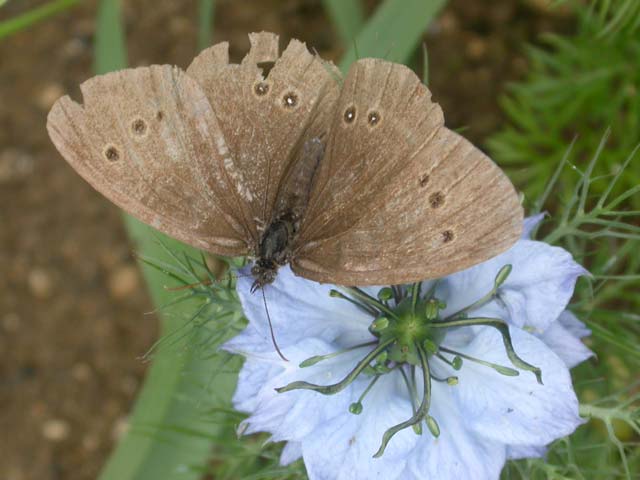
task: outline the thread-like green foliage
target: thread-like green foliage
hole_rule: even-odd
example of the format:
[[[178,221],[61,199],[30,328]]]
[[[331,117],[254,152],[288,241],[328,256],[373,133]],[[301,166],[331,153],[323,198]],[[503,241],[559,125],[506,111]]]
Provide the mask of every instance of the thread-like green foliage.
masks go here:
[[[633,442],[640,432],[640,399],[634,377],[640,363],[640,318],[636,313],[640,307],[640,256],[640,186],[640,103],[637,89],[640,84],[640,3],[623,0],[596,1],[586,7],[576,3],[579,22],[577,32],[573,37],[543,36],[543,46],[528,48],[531,70],[526,79],[511,87],[502,104],[510,122],[487,142],[495,159],[508,167],[516,182],[526,193],[526,204],[534,211],[547,211],[551,214],[538,232],[538,238],[567,248],[592,274],[591,278],[579,280],[571,309],[591,328],[593,335],[587,342],[598,358],[579,366],[573,374],[581,403],[581,414],[591,421],[573,435],[552,444],[546,460],[524,460],[510,463],[503,474],[505,479],[631,479],[640,468],[640,456]]]
[[[510,86],[508,95],[502,98],[501,104],[510,121],[508,126],[491,137],[488,146],[492,154],[506,167],[517,185],[522,185],[527,195],[534,198],[541,194],[551,173],[564,154],[567,143],[577,136],[573,157],[578,165],[583,163],[598,147],[602,133],[609,127],[612,133],[595,174],[613,174],[619,166],[621,161],[636,145],[640,136],[640,70],[637,60],[640,56],[640,29],[614,29],[590,9],[584,7],[576,12],[579,16],[578,34],[570,38],[547,33],[541,38],[542,46],[527,48],[531,71],[525,80]],[[640,183],[640,170],[630,169],[619,182],[618,188],[624,188]],[[611,3],[606,9],[608,17],[617,18],[620,10],[614,10]],[[640,9],[633,7],[635,20],[640,21]],[[568,173],[563,173],[561,180],[567,180]],[[625,2],[613,2],[626,6]]]

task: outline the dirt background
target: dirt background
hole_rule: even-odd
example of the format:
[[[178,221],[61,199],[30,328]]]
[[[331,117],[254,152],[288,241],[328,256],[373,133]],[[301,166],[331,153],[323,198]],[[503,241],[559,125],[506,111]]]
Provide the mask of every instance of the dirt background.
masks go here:
[[[45,116],[55,100],[66,92],[77,92],[77,84],[91,76],[95,4],[87,1],[79,7],[0,42],[0,480],[94,479],[126,424],[126,417],[147,368],[140,358],[157,336],[156,317],[144,314],[151,309],[117,210],[91,189],[62,160],[49,141],[45,129]],[[541,32],[572,30],[572,19],[537,7],[538,1],[498,0],[453,0],[424,36],[430,53],[431,85],[435,99],[442,104],[449,127],[468,126],[465,135],[479,144],[503,122],[496,100],[508,81],[523,77],[528,67],[521,46],[534,41]],[[319,0],[261,1],[217,1],[214,40],[230,40],[234,59],[239,60],[248,46],[246,32],[264,30],[278,31],[284,39],[297,37],[312,45],[326,58],[338,60],[342,49]],[[197,51],[195,1],[129,0],[124,5],[130,64],[169,63],[186,67]],[[44,2],[12,0],[0,10],[0,21]]]

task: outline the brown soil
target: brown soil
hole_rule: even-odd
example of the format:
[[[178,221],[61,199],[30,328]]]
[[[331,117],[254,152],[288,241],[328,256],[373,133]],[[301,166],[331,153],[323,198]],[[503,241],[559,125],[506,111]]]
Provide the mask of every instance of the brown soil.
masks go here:
[[[146,368],[140,358],[157,335],[156,318],[143,313],[151,309],[116,208],[104,200],[66,166],[48,140],[44,127],[47,111],[60,94],[77,91],[77,84],[91,75],[94,4],[90,3],[0,42],[0,468],[0,478],[8,480],[95,479],[123,425]],[[436,99],[443,105],[449,126],[469,126],[466,135],[477,142],[500,126],[501,118],[496,99],[506,82],[522,75],[528,66],[521,54],[523,42],[533,41],[539,32],[569,28],[570,21],[523,5],[519,0],[478,1],[454,0],[425,37],[430,52],[431,86]],[[337,59],[341,51],[319,1],[288,0],[250,1],[218,1],[214,40],[231,40],[233,57],[240,58],[248,43],[245,33],[257,30],[271,30],[306,40],[328,58]],[[196,51],[194,1],[131,0],[125,4],[130,64],[171,63],[186,67]],[[0,10],[0,21],[43,1],[10,2]]]

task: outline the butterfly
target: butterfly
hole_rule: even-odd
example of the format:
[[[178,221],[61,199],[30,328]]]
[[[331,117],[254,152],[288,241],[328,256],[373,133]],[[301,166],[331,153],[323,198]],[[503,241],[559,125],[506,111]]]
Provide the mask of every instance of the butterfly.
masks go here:
[[[362,59],[355,62],[344,79],[334,65],[309,52],[304,43],[293,39],[280,54],[277,35],[265,32],[249,34],[251,48],[240,64],[230,64],[226,41],[202,51],[185,71],[166,65],[127,69],[92,78],[82,84],[83,105],[66,96],[57,101],[48,115],[47,128],[54,145],[73,168],[97,190],[136,218],[181,241],[221,256],[253,256],[254,290],[274,281],[278,268],[288,263],[296,274],[315,281],[346,285],[400,284],[447,275],[489,259],[510,247],[521,236],[523,212],[515,189],[503,172],[482,152],[457,133],[445,128],[442,109],[431,100],[431,93],[408,67],[379,59]]]

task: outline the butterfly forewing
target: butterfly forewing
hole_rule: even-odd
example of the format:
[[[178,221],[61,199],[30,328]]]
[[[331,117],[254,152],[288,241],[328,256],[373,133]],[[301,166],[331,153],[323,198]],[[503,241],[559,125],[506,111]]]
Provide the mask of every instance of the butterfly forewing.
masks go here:
[[[230,64],[226,42],[205,50],[193,61],[186,74],[173,66],[156,66],[126,70],[93,78],[82,85],[83,106],[65,97],[56,102],[48,118],[48,132],[60,152],[91,185],[126,211],[162,231],[192,245],[223,255],[251,255],[257,258],[259,286],[271,282],[278,267],[290,260],[295,273],[317,281],[354,285],[397,284],[441,276],[486,260],[511,246],[520,235],[523,214],[513,186],[492,161],[460,136],[444,127],[442,111],[413,72],[404,66],[374,59],[363,59],[353,65],[343,86],[337,68],[309,52],[304,44],[294,39],[280,55],[277,35],[264,32],[250,35],[251,49],[240,64]]]
[[[177,68],[168,66],[154,66],[115,72],[93,78],[82,84],[83,105],[76,103],[67,96],[56,102],[48,117],[47,128],[54,143],[63,156],[91,185],[124,210],[161,231],[192,245],[225,255],[243,255],[249,252],[247,238],[251,238],[246,224],[237,219],[236,208],[230,197],[233,187],[221,173],[226,145],[216,118],[206,97],[196,82]]]
[[[311,183],[311,177],[299,174],[309,169],[299,168],[298,161],[310,158],[305,153],[305,146],[315,139],[326,138],[339,90],[335,67],[322,61],[317,55],[312,55],[303,43],[293,39],[282,53],[278,54],[278,37],[272,33],[250,34],[251,49],[240,65],[229,64],[225,45],[213,47],[201,53],[189,67],[188,72],[202,86],[215,112],[230,150],[224,160],[225,173],[235,182],[239,209],[251,225],[255,245],[259,242],[261,234],[278,215],[277,205],[287,204],[291,189],[298,190],[302,182]]]
[[[352,285],[397,284],[442,276],[471,266],[498,254],[514,243],[520,235],[523,214],[514,187],[493,162],[465,139],[444,127],[441,109],[430,100],[430,93],[411,70],[403,66],[375,59],[365,59],[357,62],[350,70],[338,103],[326,152],[313,185],[310,200],[295,247],[292,267],[298,274],[318,281]]]

